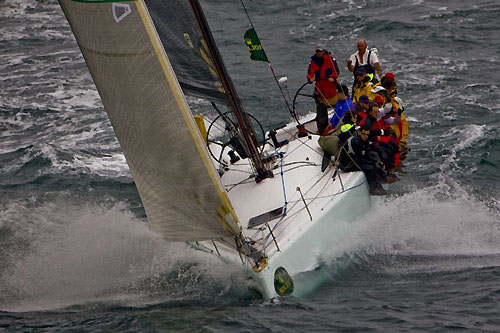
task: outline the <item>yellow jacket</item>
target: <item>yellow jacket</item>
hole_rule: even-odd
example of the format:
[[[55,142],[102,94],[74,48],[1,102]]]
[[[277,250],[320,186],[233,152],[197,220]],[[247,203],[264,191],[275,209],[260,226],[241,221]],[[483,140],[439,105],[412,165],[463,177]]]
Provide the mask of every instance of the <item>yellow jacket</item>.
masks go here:
[[[366,95],[372,101],[375,96],[376,95],[370,91],[374,88],[371,82],[361,82],[363,83],[359,83],[354,87],[353,92],[353,100],[354,104],[359,102],[359,98],[363,95]]]
[[[409,134],[409,130],[408,123],[403,113],[400,117],[401,118],[399,123],[397,124],[390,125],[390,126],[394,131],[396,133],[396,137],[400,139],[401,142],[406,142],[407,139]],[[401,129],[400,131],[400,127],[401,125]]]

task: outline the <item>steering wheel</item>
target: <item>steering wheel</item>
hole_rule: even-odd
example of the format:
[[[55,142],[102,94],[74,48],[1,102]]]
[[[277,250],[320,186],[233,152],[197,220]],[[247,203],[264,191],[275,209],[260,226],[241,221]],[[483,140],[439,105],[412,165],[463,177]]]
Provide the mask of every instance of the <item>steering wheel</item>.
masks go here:
[[[208,150],[211,156],[217,161],[221,164],[226,165],[222,158],[226,147],[231,146],[232,140],[234,136],[232,132],[228,127],[227,121],[231,122],[232,127],[237,128],[237,124],[232,120],[230,119],[229,114],[232,114],[232,111],[227,111],[223,113],[218,115],[210,124],[207,130],[207,144]],[[252,122],[254,128],[258,127],[260,129],[260,133],[263,140],[260,146],[259,153],[262,153],[266,141],[265,136],[265,132],[261,124],[256,117],[252,115],[247,113]],[[214,144],[222,147],[222,148],[218,157],[216,156],[210,147],[210,144]]]

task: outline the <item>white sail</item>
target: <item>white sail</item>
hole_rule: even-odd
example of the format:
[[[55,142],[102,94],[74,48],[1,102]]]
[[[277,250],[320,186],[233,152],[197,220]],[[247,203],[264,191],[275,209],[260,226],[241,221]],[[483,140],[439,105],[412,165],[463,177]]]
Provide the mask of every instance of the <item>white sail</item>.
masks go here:
[[[156,31],[145,4],[143,0],[119,2],[75,0],[59,0],[83,54],[133,176],[152,228],[162,234],[166,239],[176,241],[191,241],[226,238],[227,244],[234,243],[234,236],[237,232],[237,218],[219,177],[213,166],[177,79]]]

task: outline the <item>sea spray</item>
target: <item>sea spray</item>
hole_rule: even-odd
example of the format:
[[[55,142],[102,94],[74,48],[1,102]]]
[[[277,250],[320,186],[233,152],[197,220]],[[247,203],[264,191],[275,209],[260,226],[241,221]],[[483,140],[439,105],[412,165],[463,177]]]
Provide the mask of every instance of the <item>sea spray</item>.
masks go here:
[[[99,303],[126,306],[140,306],[188,299],[209,300],[232,291],[236,296],[245,290],[245,283],[242,272],[221,262],[218,258],[193,249],[183,243],[168,243],[149,229],[144,220],[137,219],[122,203],[110,207],[105,205],[66,205],[62,202],[53,202],[31,209],[14,203],[2,224],[2,243],[8,246],[2,250],[2,260],[5,264],[0,276],[0,309],[15,311],[48,310],[92,303]]]
[[[440,183],[435,186],[421,189],[396,197],[390,197],[356,224],[355,232],[335,251],[350,252],[362,251],[366,253],[445,255],[443,254],[481,255],[500,254],[500,212],[490,208],[456,184],[452,187],[444,183]]]

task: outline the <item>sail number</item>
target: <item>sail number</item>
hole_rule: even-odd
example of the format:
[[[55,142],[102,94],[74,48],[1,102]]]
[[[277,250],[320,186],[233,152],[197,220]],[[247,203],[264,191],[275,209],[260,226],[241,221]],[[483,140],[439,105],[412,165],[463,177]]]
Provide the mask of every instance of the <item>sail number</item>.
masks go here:
[[[251,51],[261,51],[263,48],[261,44],[257,44],[259,45],[248,45],[248,50]]]

